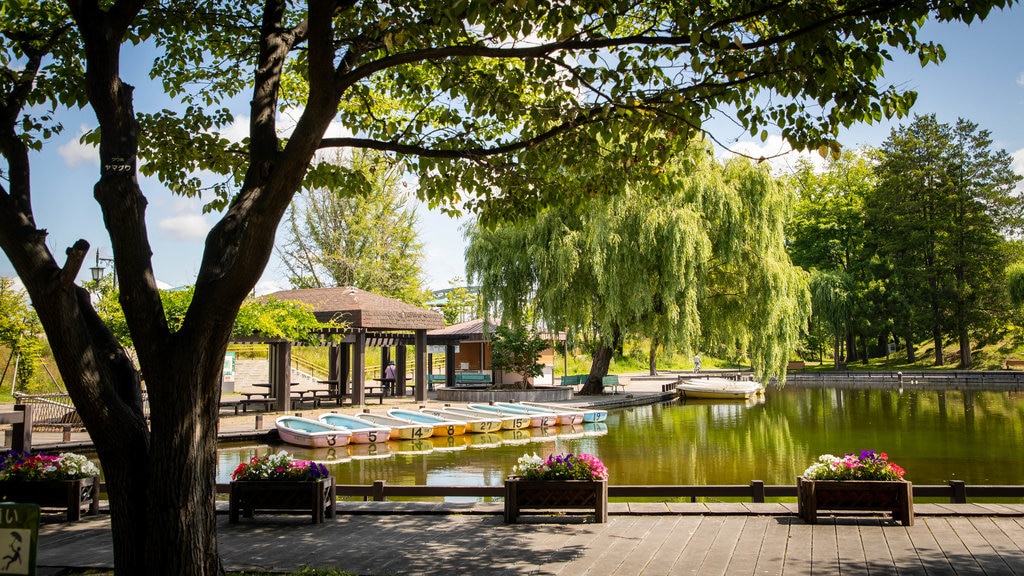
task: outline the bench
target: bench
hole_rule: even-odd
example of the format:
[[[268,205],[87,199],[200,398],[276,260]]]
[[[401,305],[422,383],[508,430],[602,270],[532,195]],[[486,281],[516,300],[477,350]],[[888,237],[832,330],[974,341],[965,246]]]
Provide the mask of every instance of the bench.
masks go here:
[[[435,389],[435,385],[445,385],[447,380],[445,374],[427,374],[427,380],[428,390],[432,391]]]
[[[1008,359],[1005,361],[1005,365],[1008,370],[1019,369],[1024,368],[1024,360],[1012,359]]]
[[[578,375],[568,375],[562,376],[560,381],[559,386],[575,386],[585,384],[585,383],[589,375],[576,374]]]
[[[467,386],[490,385],[492,382],[490,374],[478,373],[457,373],[455,376],[455,387]]]
[[[609,375],[602,378],[602,391],[607,388],[612,388],[614,394],[619,392],[617,391],[625,385],[620,383],[617,375]]]
[[[805,361],[789,361],[787,364],[787,371],[801,370],[801,371],[805,370]]]

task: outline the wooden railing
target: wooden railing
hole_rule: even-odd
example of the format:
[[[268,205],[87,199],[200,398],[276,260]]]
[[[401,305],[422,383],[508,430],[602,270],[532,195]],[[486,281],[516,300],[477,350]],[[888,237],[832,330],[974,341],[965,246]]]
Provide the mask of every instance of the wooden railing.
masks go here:
[[[608,486],[609,498],[639,499],[662,498],[666,499],[689,498],[691,502],[697,502],[697,498],[738,498],[761,504],[768,498],[797,498],[797,485],[766,485],[761,481],[756,480],[747,485],[636,485]],[[384,480],[379,480],[370,485],[336,485],[336,495],[346,497],[360,497],[365,500],[384,501],[390,498],[464,497],[487,498],[504,498],[504,486],[389,485]],[[914,498],[948,498],[950,503],[966,503],[972,499],[987,498],[1008,500],[1024,498],[1024,485],[967,485],[962,481],[951,481],[946,485],[913,485]],[[217,484],[217,493],[229,493],[230,484]]]

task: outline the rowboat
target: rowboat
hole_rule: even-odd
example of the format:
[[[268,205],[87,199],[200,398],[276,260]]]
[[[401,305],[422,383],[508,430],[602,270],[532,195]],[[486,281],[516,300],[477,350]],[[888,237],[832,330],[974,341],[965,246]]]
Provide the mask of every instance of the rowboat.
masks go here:
[[[477,419],[481,418],[488,419],[499,419],[501,422],[501,430],[518,430],[528,428],[532,425],[530,419],[519,415],[505,415],[495,412],[485,412],[472,409],[446,406],[443,410],[457,416],[462,414],[467,419]],[[429,408],[424,411],[429,411]]]
[[[387,412],[389,416],[415,424],[428,425],[433,426],[433,437],[446,436],[459,436],[465,434],[468,424],[464,421],[444,418],[410,410],[398,409],[389,409]]]
[[[578,411],[583,413],[583,423],[589,423],[602,422],[606,420],[608,414],[607,410],[586,408],[581,408],[565,406],[560,406],[556,404],[550,404],[534,402],[521,402],[522,405],[555,411],[567,408],[573,411]]]
[[[294,416],[281,416],[276,421],[276,427],[281,440],[291,445],[316,448],[322,448],[347,445],[350,441],[351,433],[347,430],[340,429],[318,421]]]
[[[540,413],[543,414],[551,414],[557,416],[559,425],[574,425],[581,424],[584,420],[584,415],[582,411],[576,411],[564,408],[555,409],[539,407],[522,403],[516,403],[496,402],[495,404],[500,407],[505,407],[516,410],[522,410],[530,414]]]
[[[391,427],[368,423],[350,416],[334,413],[322,414],[318,417],[319,421],[337,428],[346,429],[351,432],[351,443],[356,444],[366,444],[386,442],[390,438],[391,432]]]
[[[464,421],[467,426],[467,431],[471,433],[484,433],[495,432],[502,429],[502,420],[499,418],[480,415],[473,416],[459,413],[445,409],[433,409],[424,407],[420,409],[420,413],[446,418]]]
[[[763,388],[760,383],[752,381],[735,381],[722,378],[705,378],[703,379],[690,379],[681,381],[676,387],[680,397],[685,398],[704,398],[742,400],[749,399],[763,393]]]
[[[467,405],[471,409],[486,413],[503,415],[504,416],[514,416],[526,418],[530,420],[530,426],[535,428],[556,426],[558,420],[557,416],[550,414],[542,414],[538,413],[532,414],[522,410],[515,410],[494,405],[484,404],[476,404],[472,403]]]
[[[429,438],[433,433],[433,425],[427,425],[415,424],[405,420],[401,420],[393,417],[369,413],[362,413],[352,416],[367,423],[391,427],[390,440],[409,440]]]

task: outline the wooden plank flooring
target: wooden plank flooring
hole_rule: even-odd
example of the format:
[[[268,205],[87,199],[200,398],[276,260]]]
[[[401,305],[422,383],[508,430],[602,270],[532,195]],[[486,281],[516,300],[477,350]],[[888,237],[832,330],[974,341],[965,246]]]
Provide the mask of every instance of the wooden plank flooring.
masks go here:
[[[587,523],[579,517],[534,516],[519,524],[507,525],[498,514],[385,514],[381,515],[341,515],[318,526],[298,517],[273,517],[231,525],[221,517],[217,534],[224,565],[229,570],[297,571],[304,566],[341,569],[364,575],[428,575],[468,574],[486,576],[535,575],[587,576],[734,575],[971,575],[1024,575],[1024,516],[919,515],[909,528],[881,518],[824,517],[812,527],[793,515],[612,515],[606,524]],[[40,530],[39,574],[58,574],[57,567],[109,567],[112,562],[108,515],[71,523],[44,525]]]

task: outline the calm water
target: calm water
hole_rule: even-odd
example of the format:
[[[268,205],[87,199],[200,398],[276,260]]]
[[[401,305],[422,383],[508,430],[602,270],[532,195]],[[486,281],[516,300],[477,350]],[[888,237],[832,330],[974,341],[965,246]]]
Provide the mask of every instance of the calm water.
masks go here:
[[[388,444],[374,453],[364,445],[316,451],[288,446],[226,446],[221,449],[218,482],[228,482],[236,465],[257,453],[286,449],[297,457],[325,461],[340,484],[369,484],[381,478],[391,484],[500,485],[523,453],[590,452],[602,459],[610,469],[610,483],[620,485],[667,484],[745,484],[756,478],[770,484],[790,484],[821,453],[837,454],[869,448],[890,453],[890,458],[908,470],[907,478],[917,484],[941,484],[954,479],[973,484],[1024,484],[1024,392],[978,392],[810,389],[790,387],[780,390],[769,390],[763,402],[750,404],[678,402],[611,411],[605,424],[558,428],[544,433],[504,433]]]

